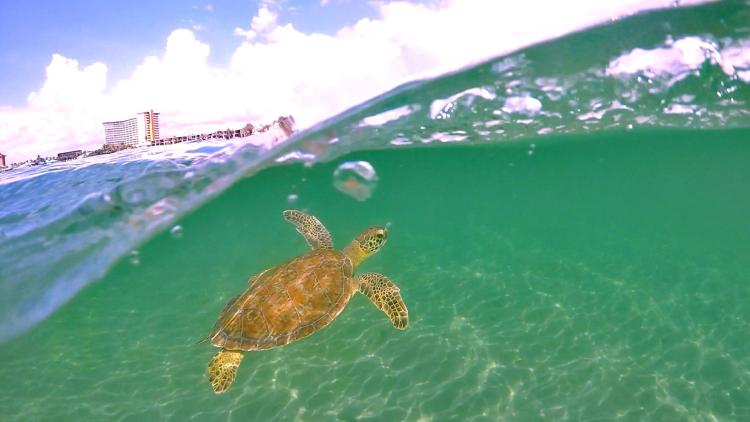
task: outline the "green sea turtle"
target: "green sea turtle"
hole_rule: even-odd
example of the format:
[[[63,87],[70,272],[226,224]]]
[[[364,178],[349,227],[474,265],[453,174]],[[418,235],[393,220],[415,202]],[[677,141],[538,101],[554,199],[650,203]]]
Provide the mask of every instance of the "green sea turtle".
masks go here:
[[[385,276],[377,273],[365,273],[354,277],[354,270],[367,258],[378,251],[387,240],[387,230],[383,227],[371,227],[363,232],[341,251],[334,250],[330,234],[317,218],[295,210],[283,211],[284,218],[295,226],[311,247],[311,251],[250,278],[247,290],[229,302],[221,313],[209,336],[210,343],[221,349],[213,357],[208,366],[209,381],[216,394],[226,391],[232,383],[245,352],[264,350],[282,346],[310,335],[331,323],[343,310],[353,295],[358,292],[363,293],[373,304],[387,315],[396,329],[404,330],[408,325],[408,312],[397,286]]]

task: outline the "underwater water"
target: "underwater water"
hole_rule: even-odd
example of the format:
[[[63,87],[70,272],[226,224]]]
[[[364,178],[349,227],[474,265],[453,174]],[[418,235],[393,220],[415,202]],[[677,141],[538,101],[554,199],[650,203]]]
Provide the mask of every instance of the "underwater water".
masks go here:
[[[750,261],[750,72],[750,14],[746,3],[721,4],[648,13],[537,46],[441,78],[407,85],[324,123],[277,147],[187,145],[154,155],[120,156],[33,174],[6,173],[0,181],[0,199],[36,188],[46,193],[0,213],[0,292],[0,410],[3,420],[500,420],[509,419],[742,420],[750,418],[750,286],[747,268]],[[245,289],[248,277],[308,250],[303,238],[280,215],[287,208],[307,209],[328,227],[339,249],[369,225],[388,225],[389,243],[359,269],[385,273],[399,286],[410,313],[410,326],[401,333],[360,294],[327,329],[280,349],[247,354],[230,391],[215,396],[207,383],[206,366],[216,349],[198,341],[207,334],[226,302]]]

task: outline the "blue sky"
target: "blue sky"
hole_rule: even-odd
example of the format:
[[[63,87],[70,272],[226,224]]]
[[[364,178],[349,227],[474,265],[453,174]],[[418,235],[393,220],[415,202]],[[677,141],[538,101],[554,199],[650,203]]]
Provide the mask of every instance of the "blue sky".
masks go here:
[[[0,13],[0,77],[0,105],[23,105],[29,93],[39,88],[45,79],[45,68],[49,63],[53,53],[75,58],[83,64],[100,61],[108,65],[110,79],[121,79],[127,77],[146,55],[159,55],[170,32],[178,28],[192,28],[201,40],[211,45],[210,63],[220,65],[226,62],[242,40],[233,34],[234,27],[247,27],[262,2],[252,1],[213,1],[203,2],[164,0],[140,2],[117,0],[105,1],[85,0],[71,1],[35,0],[5,2]],[[324,7],[319,0],[290,1],[276,2],[273,8],[279,12],[279,22],[291,22],[299,31],[332,34],[342,27],[353,24],[360,18],[376,16],[376,9],[364,0],[341,1],[331,0]]]

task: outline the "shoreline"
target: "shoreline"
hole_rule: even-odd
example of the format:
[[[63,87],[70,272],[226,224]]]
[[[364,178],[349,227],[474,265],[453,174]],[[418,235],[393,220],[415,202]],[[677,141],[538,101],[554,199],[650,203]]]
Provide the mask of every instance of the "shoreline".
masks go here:
[[[57,158],[51,157],[43,158],[39,155],[36,159],[31,159],[0,168],[0,171],[8,171],[18,168],[23,168],[39,166],[65,161],[72,161],[77,159],[111,154],[125,150],[143,147],[153,147],[197,142],[212,141],[246,140],[257,139],[261,142],[247,142],[259,146],[267,144],[272,146],[282,142],[297,132],[293,116],[281,116],[272,122],[257,128],[250,123],[246,124],[242,129],[229,129],[206,133],[181,136],[173,136],[141,145],[120,145],[104,144],[98,149],[91,151],[82,151],[74,157],[59,160],[60,152]]]

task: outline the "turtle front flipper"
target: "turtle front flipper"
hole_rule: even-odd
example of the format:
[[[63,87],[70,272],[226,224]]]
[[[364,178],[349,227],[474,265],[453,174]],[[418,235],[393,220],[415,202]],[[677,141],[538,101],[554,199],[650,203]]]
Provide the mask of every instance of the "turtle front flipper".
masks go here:
[[[284,219],[295,225],[298,232],[303,235],[308,244],[314,249],[333,249],[333,244],[331,236],[327,229],[323,225],[316,217],[309,215],[297,210],[287,210],[283,212]]]
[[[400,294],[400,289],[390,280],[386,276],[376,273],[365,273],[355,278],[360,290],[375,306],[386,314],[391,321],[395,328],[402,330],[406,329],[408,322],[408,311],[404,302]]]
[[[231,351],[223,349],[214,355],[208,366],[209,381],[215,393],[222,393],[228,389],[234,381],[237,370],[245,354],[239,351]]]

